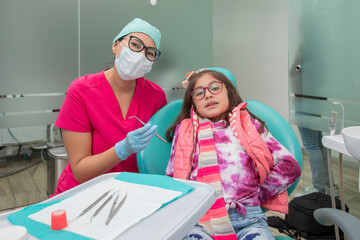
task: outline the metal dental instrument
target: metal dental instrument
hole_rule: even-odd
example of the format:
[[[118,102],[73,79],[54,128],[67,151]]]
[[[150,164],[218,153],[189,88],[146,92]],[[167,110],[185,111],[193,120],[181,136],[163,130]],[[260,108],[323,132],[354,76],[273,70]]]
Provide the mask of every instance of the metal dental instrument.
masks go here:
[[[117,195],[116,198],[115,198],[109,213],[109,217],[110,215],[113,211],[115,207],[119,197],[119,193],[117,191]]]
[[[127,119],[134,118],[135,118],[144,125],[145,125],[145,123],[135,116],[131,116]],[[156,133],[155,135],[165,143],[167,143],[161,136]]]
[[[86,213],[91,209],[104,198],[109,194],[109,192],[113,190],[114,189],[110,189],[101,196],[94,202],[91,204],[78,215],[75,219],[71,220],[72,221],[77,219],[82,216]]]
[[[86,224],[90,224],[91,223],[93,218],[97,216],[98,214],[105,206],[112,198],[115,193],[114,193],[108,197],[104,202],[94,213],[90,219],[90,222]]]
[[[105,223],[105,225],[108,225],[111,220],[115,215],[117,212],[121,207],[125,201],[127,197],[127,193],[126,192],[124,197],[120,202],[114,209],[113,211],[110,211],[110,213]],[[117,201],[118,197],[114,200],[113,206],[115,206],[115,205]]]

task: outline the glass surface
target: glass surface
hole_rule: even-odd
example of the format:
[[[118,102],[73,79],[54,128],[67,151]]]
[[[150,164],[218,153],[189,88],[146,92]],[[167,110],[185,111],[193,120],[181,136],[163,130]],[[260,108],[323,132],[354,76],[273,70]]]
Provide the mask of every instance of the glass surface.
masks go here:
[[[3,115],[3,113],[25,112],[32,111],[50,110],[55,109],[59,109],[60,107],[59,103],[63,102],[65,98],[65,94],[61,95],[55,96],[48,96],[30,97],[8,98],[1,99],[0,104],[0,114]]]
[[[78,75],[78,5],[77,1],[69,0],[56,1],[52,0],[18,0],[14,1],[0,1],[0,96],[11,96],[11,98],[0,98],[0,129],[29,126],[35,126],[54,123],[57,115],[53,110],[59,109],[65,97],[51,94],[56,93],[64,93],[72,82]],[[36,95],[50,94],[45,97],[20,97],[21,95]]]
[[[289,4],[289,66],[290,96],[290,122],[296,125],[327,131],[332,110],[337,112],[338,123],[341,121],[342,113],[340,105],[333,105],[334,101],[343,103],[345,111],[345,126],[360,125],[360,69],[358,65],[360,61],[360,13],[360,5],[358,0],[339,1],[335,0],[291,0]],[[297,67],[301,66],[301,71],[296,71]]]
[[[0,95],[9,94],[15,94],[65,92],[69,85],[78,74],[77,35],[77,1],[69,0],[53,1],[55,0],[23,0],[5,1],[0,1]]]
[[[297,126],[300,138],[310,171],[304,171],[303,174],[309,175],[310,181],[303,183],[304,190],[301,194],[311,191],[325,192],[329,194],[329,186],[335,182],[335,188],[344,184],[344,190],[348,187],[345,180],[349,183],[349,178],[343,180],[336,177],[336,171],[334,178],[328,176],[332,166],[327,165],[332,160],[328,158],[327,148],[322,145],[323,136],[329,135],[330,122],[333,110],[337,112],[337,121],[335,134],[341,134],[342,120],[342,109],[339,104],[333,104],[333,102],[341,102],[344,107],[344,127],[360,125],[360,68],[358,67],[360,54],[360,14],[360,2],[356,0],[289,0],[289,77],[290,99],[290,123]],[[347,159],[339,156],[341,174],[341,159]]]
[[[27,97],[7,98],[1,99],[0,104],[0,129],[12,128],[28,126],[36,126],[40,124],[44,124],[45,125],[54,123],[61,105],[65,98],[65,95],[59,95],[57,96],[49,96]]]
[[[51,123],[55,123],[56,117],[57,119],[58,112],[53,112],[45,111],[43,112],[39,112],[31,114],[16,115],[4,116],[1,119],[0,129],[12,128],[16,128],[20,126],[23,127],[31,126],[48,125]]]

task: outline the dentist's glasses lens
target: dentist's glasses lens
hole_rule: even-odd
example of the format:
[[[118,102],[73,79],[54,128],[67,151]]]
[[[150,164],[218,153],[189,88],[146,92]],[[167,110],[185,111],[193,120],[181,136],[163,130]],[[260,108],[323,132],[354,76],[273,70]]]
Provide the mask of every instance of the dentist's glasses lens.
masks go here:
[[[130,36],[129,43],[128,41],[129,48],[133,51],[138,52],[142,51],[145,47],[145,56],[146,56],[148,60],[152,61],[156,61],[159,57],[161,53],[160,52],[159,50],[153,47],[146,47],[145,46],[142,40],[134,36]]]
[[[223,89],[223,82],[212,82],[206,87],[200,87],[193,90],[190,94],[194,100],[202,100],[205,96],[206,92],[205,92],[207,88],[210,93],[215,95],[220,93]]]

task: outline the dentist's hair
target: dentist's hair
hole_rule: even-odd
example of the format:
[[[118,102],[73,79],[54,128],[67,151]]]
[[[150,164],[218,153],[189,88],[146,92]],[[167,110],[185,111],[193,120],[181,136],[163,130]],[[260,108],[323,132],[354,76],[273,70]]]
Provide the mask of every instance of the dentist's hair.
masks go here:
[[[230,124],[229,119],[229,113],[237,106],[243,101],[236,89],[230,80],[223,74],[219,72],[212,70],[203,70],[196,74],[195,74],[188,79],[189,82],[184,95],[182,108],[178,116],[173,124],[169,128],[166,132],[166,137],[168,141],[172,141],[174,132],[176,128],[181,122],[183,120],[190,117],[191,107],[193,106],[196,113],[199,114],[196,109],[196,107],[190,94],[193,90],[198,79],[202,76],[207,74],[211,76],[217,80],[223,82],[228,92],[229,106],[225,113],[226,120],[227,126]],[[260,134],[266,127],[265,122],[260,119],[253,114],[247,109],[246,109],[252,118],[256,119],[262,124],[258,130]]]

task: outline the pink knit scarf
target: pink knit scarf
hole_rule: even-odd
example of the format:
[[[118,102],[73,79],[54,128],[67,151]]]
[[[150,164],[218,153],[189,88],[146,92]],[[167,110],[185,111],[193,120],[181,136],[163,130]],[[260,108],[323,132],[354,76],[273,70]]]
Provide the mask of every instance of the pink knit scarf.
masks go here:
[[[199,156],[197,177],[197,181],[208,183],[214,188],[217,199],[210,209],[207,212],[199,221],[200,225],[215,239],[220,240],[228,240],[237,239],[235,232],[228,215],[223,194],[222,182],[220,174],[220,170],[219,166],[214,142],[212,126],[208,120],[199,119],[194,111],[192,111],[192,118],[196,129],[198,125]]]

